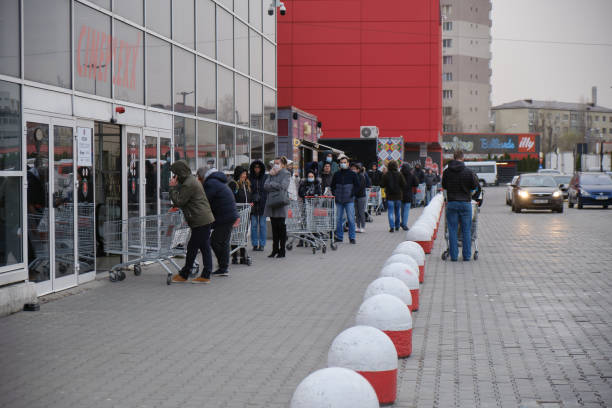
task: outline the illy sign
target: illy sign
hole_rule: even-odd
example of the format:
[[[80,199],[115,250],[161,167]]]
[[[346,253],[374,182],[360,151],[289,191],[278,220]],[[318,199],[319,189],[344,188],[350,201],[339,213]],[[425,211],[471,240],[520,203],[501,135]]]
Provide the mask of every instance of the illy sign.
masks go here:
[[[528,136],[520,136],[519,139],[518,147],[518,151],[522,153],[535,152],[535,147],[536,143],[535,141],[535,137],[530,135],[526,135]]]

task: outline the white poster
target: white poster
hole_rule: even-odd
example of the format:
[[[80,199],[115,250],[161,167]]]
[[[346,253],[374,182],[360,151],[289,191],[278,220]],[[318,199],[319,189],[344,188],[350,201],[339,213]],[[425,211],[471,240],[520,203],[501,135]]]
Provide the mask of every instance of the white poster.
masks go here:
[[[77,166],[82,167],[89,167],[93,165],[92,160],[92,129],[90,128],[77,127]]]
[[[420,146],[420,157],[427,157],[427,144],[421,143]]]

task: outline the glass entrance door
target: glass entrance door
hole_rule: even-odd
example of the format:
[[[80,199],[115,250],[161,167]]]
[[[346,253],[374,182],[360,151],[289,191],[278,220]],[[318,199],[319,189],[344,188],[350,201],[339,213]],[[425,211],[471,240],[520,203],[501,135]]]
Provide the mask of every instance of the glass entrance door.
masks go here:
[[[170,208],[169,187],[169,183],[171,175],[170,168],[172,161],[170,133],[144,129],[144,184],[142,188],[144,192],[145,215],[155,215],[167,213]]]
[[[27,176],[28,252],[28,262],[29,280],[37,283],[37,291],[39,295],[68,288],[77,285],[75,257],[76,253],[75,232],[75,196],[74,121],[29,115],[25,115],[26,125],[27,160],[28,172]]]

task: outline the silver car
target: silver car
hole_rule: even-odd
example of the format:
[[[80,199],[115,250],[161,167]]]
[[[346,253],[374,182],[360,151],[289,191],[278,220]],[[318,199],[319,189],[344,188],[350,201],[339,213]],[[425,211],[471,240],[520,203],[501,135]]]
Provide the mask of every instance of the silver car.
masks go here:
[[[516,177],[515,175],[510,183],[506,183],[507,187],[506,194],[506,205],[512,206],[513,186],[513,184],[515,184],[519,177],[517,174]]]

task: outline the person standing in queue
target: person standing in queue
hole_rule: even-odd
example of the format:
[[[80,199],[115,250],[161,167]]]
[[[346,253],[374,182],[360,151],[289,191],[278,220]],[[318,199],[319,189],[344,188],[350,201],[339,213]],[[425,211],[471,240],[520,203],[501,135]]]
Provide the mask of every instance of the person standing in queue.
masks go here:
[[[325,194],[331,194],[331,184],[333,176],[332,172],[331,171],[331,164],[326,162],[323,166],[320,176],[321,182],[321,187],[324,195]],[[329,189],[328,193],[325,191]]]
[[[288,208],[289,204],[288,197],[288,192],[291,176],[290,172],[286,169],[288,161],[285,156],[274,158],[274,164],[264,184],[264,189],[267,191],[268,195],[264,212],[264,216],[270,217],[273,237],[273,248],[269,258],[281,258],[285,257],[286,251],[285,247],[287,239],[285,220],[288,214]]]
[[[403,176],[398,170],[398,164],[395,160],[391,160],[388,164],[388,172],[383,175],[381,185],[385,190],[387,200],[388,210],[389,232],[391,233],[399,230],[401,221],[400,218],[401,208],[402,192],[406,186],[406,182]]]
[[[198,251],[202,252],[203,268],[200,276],[192,280],[193,283],[209,283],[212,269],[212,261],[210,241],[211,226],[215,220],[210,204],[202,186],[191,173],[189,166],[184,160],[178,160],[171,165],[170,170],[175,176],[169,181],[170,197],[174,205],[180,208],[191,231],[191,236],[187,246],[187,253],[184,267],[172,278],[172,282],[179,283],[187,283]]]
[[[212,274],[218,276],[228,276],[230,241],[233,226],[238,224],[240,220],[236,207],[234,195],[227,184],[227,178],[224,173],[214,168],[208,170],[202,166],[197,172],[198,178],[203,184],[204,189],[209,200],[211,209],[215,219],[211,236],[211,247],[217,259],[218,269]]]
[[[228,184],[234,195],[236,204],[243,204],[248,205],[252,204],[252,193],[251,184],[248,178],[247,168],[238,165],[234,171],[233,179]],[[235,252],[232,253],[232,263],[235,264],[239,263],[242,264],[247,264],[247,260],[246,249],[241,247],[239,251],[233,251],[237,248],[233,245],[230,250]],[[240,252],[240,259],[238,262],[238,252]]]
[[[355,235],[356,231],[355,222],[355,193],[359,190],[360,186],[358,175],[349,169],[349,164],[347,156],[340,156],[340,170],[333,175],[331,187],[333,195],[335,196],[336,210],[336,233],[335,242],[342,242],[344,230],[343,225],[345,212],[349,228],[349,240],[351,244],[356,244]]]
[[[323,160],[319,162],[318,167],[319,169],[323,169],[323,168],[326,163],[329,163],[331,167],[330,171],[332,175],[336,173],[339,169],[338,163],[334,162],[333,155],[332,151],[327,151],[323,152]]]
[[[265,173],[265,164],[260,160],[254,160],[251,164],[249,178],[251,186],[253,207],[251,211],[251,240],[254,251],[263,251],[266,244],[267,227],[266,222],[266,217],[264,215],[267,193],[263,187],[268,176]]]
[[[357,175],[359,179],[359,188],[355,194],[355,208],[356,230],[357,233],[364,233],[365,231],[367,198],[365,189],[371,187],[370,181],[359,163],[351,163],[350,167]]]
[[[408,231],[408,224],[409,214],[412,202],[414,198],[414,188],[418,187],[418,178],[414,175],[410,166],[408,163],[403,163],[400,172],[404,178],[406,183],[402,191],[401,214],[401,227],[404,231]]]

